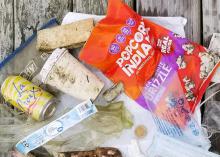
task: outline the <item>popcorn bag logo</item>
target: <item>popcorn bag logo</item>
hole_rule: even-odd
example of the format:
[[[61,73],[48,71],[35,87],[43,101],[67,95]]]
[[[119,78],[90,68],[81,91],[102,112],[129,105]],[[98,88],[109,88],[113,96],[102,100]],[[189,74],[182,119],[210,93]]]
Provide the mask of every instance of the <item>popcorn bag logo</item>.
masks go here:
[[[120,34],[119,33],[116,37],[116,41],[119,43],[124,43],[126,41],[126,37],[124,35]]]
[[[116,61],[116,63],[128,77],[130,77],[136,73],[134,72],[138,69],[140,69],[143,67],[142,65],[149,56],[149,53],[152,48],[153,47],[149,44],[149,36],[148,32],[150,31],[150,28],[145,28],[144,22],[142,21],[141,21],[137,28],[136,33],[135,31],[134,36],[130,41],[129,39],[128,43],[122,51],[120,56]],[[131,27],[126,26],[122,28],[122,30],[126,30],[127,27],[130,29],[130,28]],[[124,31],[127,33],[130,31],[126,31]]]
[[[131,28],[127,26],[125,26],[121,28],[121,32],[125,35],[131,35]]]
[[[128,18],[126,22],[127,25],[132,27],[136,25],[136,23],[134,19],[132,18]]]
[[[134,27],[136,25],[136,21],[132,18],[128,18],[126,21],[126,26],[122,27],[121,30],[121,34],[117,34],[115,38],[115,39],[117,43],[112,43],[109,48],[110,55],[111,54],[116,54],[120,52],[120,48],[119,44],[121,44],[126,42],[126,36],[127,36],[132,34],[131,29],[130,27]]]
[[[152,48],[150,44],[146,44],[149,43],[149,37],[148,33],[150,30],[150,28],[145,28],[145,24],[144,24],[143,20],[139,23],[136,32],[135,31],[134,36],[131,40],[127,41],[125,48],[121,49],[120,44],[125,43],[126,41],[126,36],[128,36],[132,34],[131,27],[133,27],[136,25],[136,21],[132,18],[128,18],[126,21],[125,25],[121,29],[121,33],[123,34],[118,34],[114,37],[116,42],[111,43],[109,50],[110,54],[117,54],[121,51],[120,56],[116,61],[116,63],[128,77],[131,77],[135,72],[135,70],[140,69],[142,64],[147,57],[148,59],[149,52]]]
[[[111,54],[115,54],[119,53],[120,49],[120,46],[116,43],[112,43],[110,46],[109,51]]]

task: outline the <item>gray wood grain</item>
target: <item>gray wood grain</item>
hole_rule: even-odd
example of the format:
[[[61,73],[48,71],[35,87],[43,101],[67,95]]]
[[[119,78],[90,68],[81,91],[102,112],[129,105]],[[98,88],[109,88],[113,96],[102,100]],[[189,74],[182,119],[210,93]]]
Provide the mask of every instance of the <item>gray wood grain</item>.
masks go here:
[[[188,21],[186,27],[186,36],[190,39],[196,42],[201,42],[201,9],[200,4],[201,6],[201,1],[199,0],[137,0],[136,3],[137,8],[137,12],[141,14],[141,15],[152,16],[181,16],[186,17]]]
[[[203,11],[203,39],[204,45],[208,46],[213,33],[220,32],[220,1],[218,0],[204,0],[202,1]]]
[[[13,1],[11,0],[1,0],[0,3],[0,63],[13,49],[14,33],[13,16]],[[3,122],[8,122],[8,120],[7,119],[3,119],[3,117],[11,117],[11,114],[4,114],[4,111],[0,109],[0,121],[1,125]],[[1,150],[0,152],[0,156],[2,157],[6,157],[8,153],[1,153]],[[13,119],[12,122],[13,123],[14,123]],[[2,105],[1,103],[0,105]]]
[[[33,32],[36,32],[38,28],[48,21],[49,19],[53,17],[57,17],[58,20],[61,20],[66,13],[72,10],[72,1],[70,0],[39,0],[35,1],[31,0],[15,0],[14,9],[15,15],[14,13],[15,31],[15,47],[17,47],[26,40],[29,36],[33,34]]]
[[[104,15],[106,13],[107,7],[107,0],[73,0],[73,11],[82,13],[95,14],[100,15]],[[134,0],[124,0],[129,6],[133,8],[134,6]]]
[[[0,0],[0,60],[1,62],[3,58],[13,50],[13,38],[14,40],[13,34],[14,30],[13,25],[13,1],[11,0]]]

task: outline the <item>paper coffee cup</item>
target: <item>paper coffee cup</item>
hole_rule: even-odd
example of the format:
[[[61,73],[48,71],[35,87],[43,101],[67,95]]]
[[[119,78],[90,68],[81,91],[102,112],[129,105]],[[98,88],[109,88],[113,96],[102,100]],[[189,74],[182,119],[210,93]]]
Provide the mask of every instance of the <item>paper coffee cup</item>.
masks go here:
[[[62,48],[64,49],[56,49],[50,56],[44,65],[40,73],[40,74],[42,78],[42,82],[56,88],[57,89],[76,98],[83,100],[92,99],[90,100],[95,100],[96,98],[99,94],[104,86],[104,84],[97,76],[92,73],[82,64],[67,51],[69,50]]]

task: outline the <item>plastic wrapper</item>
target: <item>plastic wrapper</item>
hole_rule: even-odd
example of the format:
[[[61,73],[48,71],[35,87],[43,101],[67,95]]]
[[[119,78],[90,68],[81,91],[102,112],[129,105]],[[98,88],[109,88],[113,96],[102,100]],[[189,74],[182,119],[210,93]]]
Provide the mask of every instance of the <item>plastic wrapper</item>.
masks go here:
[[[210,53],[202,46],[196,43],[190,41],[154,23],[149,20],[143,18],[132,10],[121,1],[114,0],[110,0],[106,18],[102,19],[96,26],[86,44],[80,53],[79,58],[86,63],[99,69],[110,79],[115,83],[120,81],[124,84],[125,92],[128,96],[134,99],[141,106],[155,114],[155,122],[162,133],[179,139],[184,141],[207,149],[209,145],[203,134],[201,129],[195,120],[193,119],[192,114],[200,101],[219,63],[219,55],[216,53]],[[211,62],[211,64],[206,63]]]

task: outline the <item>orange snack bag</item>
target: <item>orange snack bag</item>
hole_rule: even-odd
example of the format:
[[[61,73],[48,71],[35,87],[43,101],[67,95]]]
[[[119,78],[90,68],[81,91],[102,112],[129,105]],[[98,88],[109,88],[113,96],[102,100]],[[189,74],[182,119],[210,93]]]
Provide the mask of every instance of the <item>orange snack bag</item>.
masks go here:
[[[206,61],[205,55],[209,58],[213,58],[212,54],[206,53],[206,49],[200,45],[189,41],[168,30],[163,27],[143,18],[119,0],[109,0],[109,4],[106,18],[100,21],[93,30],[91,36],[84,47],[80,54],[80,59],[85,62],[99,69],[109,78],[116,83],[120,81],[124,83],[126,94],[135,100],[139,99],[143,93],[143,89],[149,79],[153,76],[160,61],[166,59],[169,65],[171,65],[173,69],[177,71],[181,82],[183,92],[184,92],[188,101],[191,111],[193,111],[201,99],[203,94],[209,83],[218,60],[214,62],[210,71],[205,70],[201,75],[201,69],[209,69],[203,66],[202,59],[203,55]],[[184,87],[186,83],[187,79],[193,80],[194,87],[190,91]],[[184,66],[185,62],[187,64],[186,68],[179,66]],[[146,107],[143,102],[142,106]],[[197,75],[194,74],[198,71]]]

